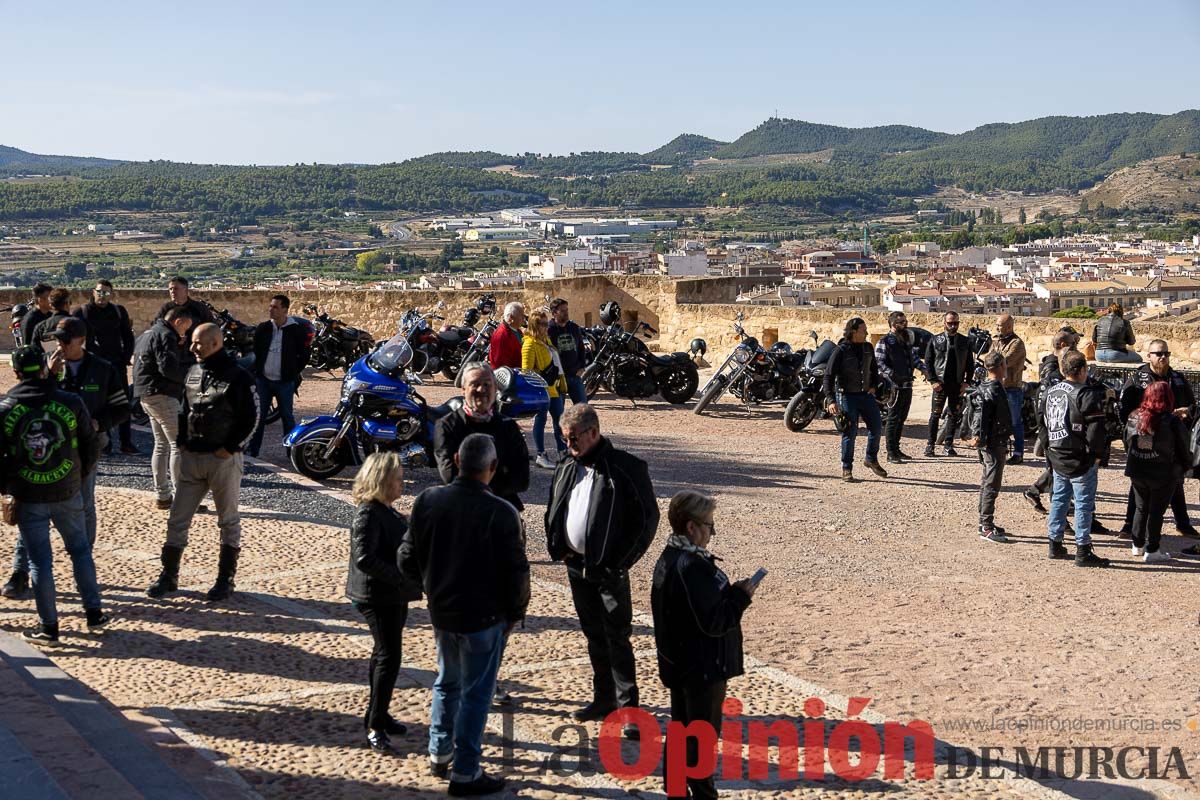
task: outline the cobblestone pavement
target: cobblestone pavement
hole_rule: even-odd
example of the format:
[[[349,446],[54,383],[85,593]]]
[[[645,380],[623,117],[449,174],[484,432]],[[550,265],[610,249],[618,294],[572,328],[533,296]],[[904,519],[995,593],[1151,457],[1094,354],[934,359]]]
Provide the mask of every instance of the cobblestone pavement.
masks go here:
[[[983,546],[969,530],[977,467],[964,459],[920,464],[885,481],[843,487],[835,482],[834,439],[820,422],[809,435],[786,435],[775,408],[749,416],[728,406],[703,419],[663,404],[600,400],[602,423],[617,441],[649,458],[661,504],[682,486],[698,485],[719,493],[718,536],[713,545],[736,579],[764,562],[772,571],[746,617],[748,674],[730,683],[730,693],[745,705],[740,721],[800,720],[805,699],[825,699],[827,735],[846,717],[848,695],[876,698],[858,717],[878,729],[883,720],[944,719],[949,707],[972,717],[1013,712],[1107,716],[1157,711],[1172,698],[1176,716],[1195,716],[1195,631],[1171,620],[1185,613],[1194,625],[1187,570],[1129,568],[1088,576],[1040,560],[1041,548]],[[170,732],[215,763],[229,766],[251,791],[267,799],[442,796],[445,786],[427,774],[425,750],[435,648],[422,604],[412,607],[393,713],[411,727],[396,756],[376,756],[361,744],[369,635],[343,595],[347,554],[345,476],[318,492],[279,472],[283,454],[273,445],[263,453],[270,463],[247,470],[244,550],[236,597],[218,606],[201,599],[216,570],[217,536],[212,515],[198,516],[182,569],[182,592],[166,601],[152,601],[143,592],[156,574],[166,512],[155,510],[145,484],[145,457],[107,459],[102,466],[97,561],[106,599],[119,621],[102,636],[87,636],[61,551],[57,557],[64,644],[46,652],[60,668],[120,710],[136,729]],[[536,471],[526,514],[535,581],[529,621],[509,642],[501,682],[518,698],[513,714],[490,717],[484,765],[510,778],[510,793],[526,797],[661,795],[661,777],[622,783],[602,773],[594,755],[579,769],[581,732],[594,752],[599,725],[573,726],[568,713],[589,700],[588,663],[560,568],[545,564],[540,518],[549,475]],[[831,773],[822,781],[722,781],[723,795],[755,797],[1183,797],[1187,781],[1060,781],[1049,787],[1011,778],[949,777],[943,747],[934,781],[870,779],[849,785]],[[668,700],[656,677],[647,601],[652,552],[634,574],[639,681],[646,709],[665,722]],[[1000,739],[936,728],[941,744],[1009,746],[1004,762],[1012,766],[1011,743],[1106,744],[1098,735]],[[1000,501],[1009,528],[1028,528],[1023,540],[1038,545],[1037,517],[1007,493]],[[32,602],[0,600],[0,628],[16,632],[34,620]],[[336,381],[311,381],[298,412],[327,409]],[[1122,499],[1109,470],[1101,509],[1112,519]],[[1155,596],[1160,630],[1136,632]],[[428,469],[410,472],[410,496],[434,479]],[[1166,663],[1183,677],[1150,694]],[[634,762],[639,745],[623,743],[624,760]],[[440,402],[448,390],[434,385],[426,396]],[[0,548],[11,545],[13,531],[0,532]],[[1037,474],[1027,467],[1014,470],[1020,480]]]

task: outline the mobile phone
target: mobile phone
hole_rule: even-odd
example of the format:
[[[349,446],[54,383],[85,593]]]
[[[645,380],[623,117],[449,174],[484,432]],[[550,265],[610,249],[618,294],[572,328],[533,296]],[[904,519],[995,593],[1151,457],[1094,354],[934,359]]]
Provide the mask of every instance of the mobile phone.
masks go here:
[[[750,579],[752,585],[757,586],[768,573],[768,570],[764,567],[760,567],[753,575]]]

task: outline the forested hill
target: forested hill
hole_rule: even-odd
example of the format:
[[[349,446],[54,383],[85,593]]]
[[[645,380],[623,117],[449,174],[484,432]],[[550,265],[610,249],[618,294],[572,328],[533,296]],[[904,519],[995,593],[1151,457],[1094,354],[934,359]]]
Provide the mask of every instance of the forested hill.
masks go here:
[[[895,125],[856,129],[786,119],[772,118],[728,145],[716,149],[713,155],[719,158],[743,158],[763,155],[805,153],[834,149],[836,154],[871,154],[878,155],[920,149],[951,139],[951,135],[908,126]]]
[[[29,173],[52,174],[67,174],[77,170],[98,167],[113,167],[125,162],[115,160],[98,158],[52,155],[42,155],[31,153],[11,147],[0,145],[0,175]]]

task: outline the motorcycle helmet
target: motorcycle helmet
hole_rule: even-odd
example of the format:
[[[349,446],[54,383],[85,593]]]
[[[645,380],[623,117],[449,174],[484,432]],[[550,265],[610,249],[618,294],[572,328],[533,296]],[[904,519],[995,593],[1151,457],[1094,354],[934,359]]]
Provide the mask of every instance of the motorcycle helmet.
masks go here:
[[[782,341],[778,341],[770,347],[770,353],[790,355],[794,352],[788,343]]]
[[[490,315],[495,312],[496,302],[494,295],[482,295],[477,301],[475,307],[482,314]]]
[[[600,306],[600,320],[606,325],[612,325],[620,320],[621,310],[619,304],[614,301],[608,301]]]
[[[17,304],[12,307],[11,314],[12,319],[18,319],[23,317],[27,313],[29,308],[27,304]]]
[[[689,352],[693,355],[698,355],[702,356],[706,355],[707,349],[707,344],[705,340],[701,338],[693,338],[689,344]]]
[[[476,325],[481,315],[479,310],[476,308],[468,308],[465,314],[464,319],[465,325],[472,327]]]

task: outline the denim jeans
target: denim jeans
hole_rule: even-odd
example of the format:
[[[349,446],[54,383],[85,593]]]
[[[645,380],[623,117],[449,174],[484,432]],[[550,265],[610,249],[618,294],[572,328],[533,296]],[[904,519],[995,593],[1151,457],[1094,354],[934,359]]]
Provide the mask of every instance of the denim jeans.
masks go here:
[[[1122,351],[1107,349],[1097,349],[1095,354],[1097,362],[1124,363],[1134,363],[1139,364],[1143,362],[1142,357],[1134,351]]]
[[[562,435],[559,421],[564,409],[564,399],[561,395],[556,397],[550,397],[548,411],[539,411],[534,418],[532,428],[536,454],[545,454],[544,438],[544,430],[548,414],[552,420],[552,428],[557,451],[561,452],[565,450],[566,446]]]
[[[81,495],[83,506],[85,529],[89,546],[94,546],[97,528],[95,502],[96,469],[81,482]],[[29,557],[22,538],[18,537],[14,554],[13,571],[29,573]]]
[[[463,634],[435,629],[434,633],[437,650],[438,674],[433,686],[429,746],[430,757],[436,763],[446,764],[453,758],[452,780],[470,781],[476,777],[479,771],[483,733],[496,684],[496,678],[504,647],[506,624],[501,622],[477,632]]]
[[[1073,495],[1075,506],[1074,528],[1076,544],[1080,546],[1090,544],[1090,533],[1095,504],[1098,479],[1098,465],[1094,465],[1080,477],[1068,478],[1056,472],[1054,473],[1051,500],[1048,516],[1048,536],[1051,541],[1062,542],[1065,533],[1068,505]]]
[[[567,376],[568,395],[573,405],[587,402],[586,391],[583,379],[578,375]]]
[[[261,377],[256,377],[256,387],[259,404],[259,422],[246,449],[247,453],[253,457],[258,457],[264,436],[265,422],[273,398],[277,400],[282,428],[281,442],[295,426],[293,407],[296,385],[295,380],[286,381],[282,380],[276,381]]]
[[[17,503],[17,519],[21,539],[29,555],[31,582],[40,621],[47,626],[57,626],[56,591],[53,570],[53,553],[49,533],[51,521],[59,532],[72,562],[75,583],[84,608],[89,610],[101,608],[101,600],[91,548],[87,538],[82,497],[77,495],[67,500],[50,503]]]
[[[847,428],[841,437],[841,461],[843,469],[852,469],[855,445],[860,417],[866,424],[868,433],[865,458],[870,461],[875,461],[878,457],[882,427],[882,420],[874,395],[867,393],[859,393],[847,394],[838,392],[837,404],[847,418]]]
[[[167,500],[173,496],[179,475],[179,454],[177,441],[179,429],[180,401],[167,395],[156,394],[141,396],[142,406],[149,418],[153,436],[153,449],[151,457],[153,477],[158,499]]]
[[[1010,412],[1013,432],[1013,454],[1019,456],[1024,453],[1024,428],[1022,418],[1022,406],[1024,399],[1024,388],[1019,388],[1005,389]]]

